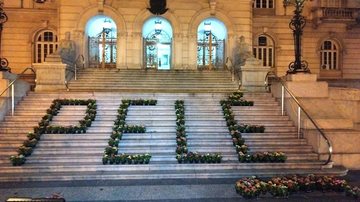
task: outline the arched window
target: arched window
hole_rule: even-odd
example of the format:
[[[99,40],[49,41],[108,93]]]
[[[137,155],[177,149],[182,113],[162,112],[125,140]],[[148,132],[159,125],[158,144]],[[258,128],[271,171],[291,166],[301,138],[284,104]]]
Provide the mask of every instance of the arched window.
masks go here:
[[[274,8],[274,1],[272,0],[256,0],[254,3],[254,8]]]
[[[116,24],[110,17],[102,15],[98,15],[91,18],[88,22],[86,26],[86,32],[88,36],[88,52],[89,66],[92,67],[113,68],[116,67],[117,51],[117,29]]]
[[[223,68],[225,61],[224,62],[225,54],[225,40],[227,36],[227,29],[224,23],[219,20],[215,18],[208,18],[201,22],[198,27],[197,38],[197,64],[198,68],[202,69]]]
[[[57,36],[53,31],[49,30],[45,30],[41,32],[36,36],[35,49],[35,53],[34,62],[37,63],[41,63],[45,61],[46,56],[55,52],[58,46],[58,40]]]
[[[339,47],[337,43],[331,40],[326,40],[322,43],[320,51],[320,61],[321,69],[326,70],[337,70],[339,67]]]
[[[172,53],[172,47],[173,29],[170,23],[167,19],[160,17],[152,17],[145,22],[143,26],[142,33],[143,35],[144,65],[146,69],[150,69],[169,70],[171,69]]]
[[[263,66],[268,67],[273,67],[274,65],[274,44],[273,39],[266,35],[261,35],[256,38],[256,39],[253,46],[253,53],[254,57],[262,61]]]

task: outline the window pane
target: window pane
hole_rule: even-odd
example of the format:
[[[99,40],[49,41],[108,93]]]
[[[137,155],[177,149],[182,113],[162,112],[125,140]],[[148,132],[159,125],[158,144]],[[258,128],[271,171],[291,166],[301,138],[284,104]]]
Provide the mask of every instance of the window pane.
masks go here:
[[[259,46],[267,46],[267,37],[263,36],[261,36],[258,38],[258,42]]]
[[[274,8],[273,0],[269,0],[269,3],[268,8]]]

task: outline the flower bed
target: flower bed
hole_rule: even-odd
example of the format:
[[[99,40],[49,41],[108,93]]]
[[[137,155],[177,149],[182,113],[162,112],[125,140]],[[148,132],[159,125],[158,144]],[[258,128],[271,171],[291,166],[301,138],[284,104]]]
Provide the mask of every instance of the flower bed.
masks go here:
[[[287,158],[285,154],[282,152],[258,152],[251,154],[245,154],[241,151],[239,151],[238,154],[239,162],[244,163],[281,163],[285,162]]]
[[[300,191],[304,192],[319,191],[325,192],[329,191],[338,192],[345,192],[347,196],[350,196],[356,199],[358,199],[360,195],[360,189],[357,187],[352,187],[344,180],[329,176],[318,176],[314,175],[302,176],[295,176],[297,175],[289,177],[276,177],[271,179],[267,182],[256,177],[246,178],[237,181],[235,185],[236,192],[245,198],[257,198],[262,194],[264,195],[268,193],[275,197],[282,197],[287,198],[292,194]]]
[[[178,100],[175,102],[176,124],[176,140],[177,144],[176,153],[177,153],[176,158],[179,164],[180,163],[221,163],[222,158],[221,154],[217,153],[213,154],[208,153],[206,154],[200,154],[196,152],[188,152],[187,143],[187,137],[185,129],[185,114],[184,101],[182,100]]]
[[[102,161],[103,164],[143,164],[143,163],[147,164],[150,162],[151,156],[150,154],[137,154],[133,155],[125,154],[118,154],[118,146],[121,139],[122,139],[123,133],[145,133],[146,131],[145,126],[139,125],[126,125],[126,118],[129,106],[132,105],[156,105],[157,101],[155,100],[146,100],[140,99],[138,100],[123,100],[119,107],[118,112],[117,118],[114,122],[113,130],[109,140],[108,145],[105,149]]]
[[[243,163],[250,163],[265,162],[274,163],[285,162],[287,158],[283,152],[275,152],[271,153],[267,152],[260,152],[252,154],[248,154],[249,148],[245,143],[245,139],[241,135],[242,132],[251,133],[262,133],[266,130],[264,126],[248,125],[242,124],[238,124],[236,120],[235,121],[235,116],[232,110],[232,101],[224,100],[220,102],[222,108],[224,117],[230,134],[232,138],[233,144],[238,154],[238,160]],[[229,96],[229,100],[233,100],[241,98],[244,95],[240,92],[236,92]]]
[[[47,111],[46,115],[43,116],[37,127],[34,127],[33,132],[29,132],[27,136],[28,139],[23,142],[23,145],[18,148],[18,156],[11,156],[10,160],[14,166],[19,166],[25,163],[26,157],[31,155],[39,140],[42,134],[68,134],[85,133],[88,127],[90,127],[92,123],[96,117],[96,110],[97,108],[96,101],[91,99],[86,100],[72,99],[55,99]],[[79,126],[54,126],[50,125],[51,120],[52,122],[53,117],[57,115],[63,105],[87,105],[86,113],[83,119],[79,121]]]

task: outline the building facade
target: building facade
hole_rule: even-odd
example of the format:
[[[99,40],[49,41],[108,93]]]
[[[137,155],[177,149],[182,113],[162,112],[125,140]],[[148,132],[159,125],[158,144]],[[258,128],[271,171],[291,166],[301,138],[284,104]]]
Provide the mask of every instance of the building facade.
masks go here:
[[[253,55],[262,61],[263,66],[272,68],[279,75],[285,75],[290,62],[294,60],[294,46],[292,30],[288,27],[293,14],[294,6],[285,1],[271,0],[167,0],[168,11],[162,15],[154,15],[147,9],[151,6],[148,0],[4,0],[4,10],[9,19],[4,25],[2,35],[2,57],[7,58],[13,71],[18,72],[34,63],[44,62],[46,56],[56,51],[61,42],[69,38],[73,40],[77,56],[84,55],[87,66],[93,67],[105,65],[122,69],[142,69],[146,68],[169,69],[197,69],[206,67],[223,68],[228,58],[234,65],[238,64],[240,38],[243,37]],[[311,72],[319,74],[320,78],[360,79],[359,59],[360,49],[360,20],[359,16],[360,2],[353,0],[306,0],[303,12],[307,23],[305,27],[302,42],[303,47],[302,57],[308,62]]]

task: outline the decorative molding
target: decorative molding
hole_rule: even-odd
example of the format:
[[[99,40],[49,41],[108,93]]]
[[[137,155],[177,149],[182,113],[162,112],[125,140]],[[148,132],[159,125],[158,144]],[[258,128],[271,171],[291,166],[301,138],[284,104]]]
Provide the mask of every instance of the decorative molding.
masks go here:
[[[168,8],[166,8],[166,0],[150,0],[150,8],[147,8],[152,14],[157,15],[161,15],[165,14],[168,10]]]
[[[216,4],[217,4],[216,0],[209,0],[210,12],[211,15],[215,15],[216,13]]]
[[[98,0],[98,11],[99,13],[103,13],[104,11],[104,6],[105,0]]]

